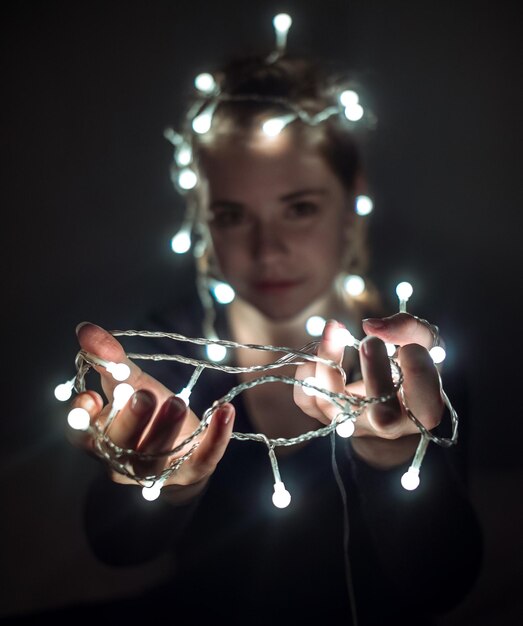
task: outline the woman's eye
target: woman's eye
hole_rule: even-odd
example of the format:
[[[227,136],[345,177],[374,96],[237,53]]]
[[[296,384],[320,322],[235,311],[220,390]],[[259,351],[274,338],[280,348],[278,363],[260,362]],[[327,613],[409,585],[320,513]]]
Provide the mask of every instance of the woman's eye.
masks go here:
[[[232,227],[241,224],[243,219],[243,215],[241,210],[234,209],[226,209],[214,212],[211,218],[211,224],[216,227],[223,228]]]
[[[298,202],[289,206],[288,211],[289,217],[294,218],[302,218],[308,217],[314,215],[318,212],[318,205],[312,202]]]

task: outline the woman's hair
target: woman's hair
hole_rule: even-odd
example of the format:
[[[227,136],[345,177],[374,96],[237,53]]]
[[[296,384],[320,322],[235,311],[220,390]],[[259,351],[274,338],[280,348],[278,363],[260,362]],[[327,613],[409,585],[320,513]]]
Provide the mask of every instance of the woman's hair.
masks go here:
[[[297,111],[312,117],[331,107],[339,108],[340,81],[328,76],[314,60],[284,55],[270,62],[264,57],[250,57],[234,59],[214,74],[220,98],[213,116],[213,126],[207,134],[195,138],[196,155],[220,135],[244,135],[259,126],[260,119]],[[298,137],[315,141],[318,149],[348,192],[353,192],[362,167],[360,153],[353,131],[349,129],[349,123],[339,115],[333,115],[313,127],[301,122],[292,125],[292,129]],[[213,96],[201,103],[200,110],[204,110]]]

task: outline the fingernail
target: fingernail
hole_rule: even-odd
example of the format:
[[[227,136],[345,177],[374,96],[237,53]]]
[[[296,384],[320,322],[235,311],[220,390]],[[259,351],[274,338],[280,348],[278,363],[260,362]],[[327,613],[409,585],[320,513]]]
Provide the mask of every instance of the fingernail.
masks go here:
[[[146,390],[137,390],[133,395],[131,399],[130,407],[133,412],[137,415],[142,415],[147,413],[151,411],[154,407],[156,403],[154,395],[150,392]]]
[[[386,326],[385,322],[381,319],[377,318],[367,318],[362,320],[362,323],[370,328],[374,330],[379,330],[385,328]]]
[[[78,334],[81,328],[89,323],[90,322],[85,321],[84,322],[80,322],[76,327],[75,329],[75,333]]]
[[[167,400],[167,404],[166,408],[169,415],[173,418],[180,418],[184,416],[186,412],[187,408],[186,404],[182,399],[178,397],[173,395]]]
[[[226,404],[227,405],[223,405],[218,409],[219,413],[219,418],[223,421],[224,425],[229,423],[231,419],[233,414],[233,410],[231,406]]]

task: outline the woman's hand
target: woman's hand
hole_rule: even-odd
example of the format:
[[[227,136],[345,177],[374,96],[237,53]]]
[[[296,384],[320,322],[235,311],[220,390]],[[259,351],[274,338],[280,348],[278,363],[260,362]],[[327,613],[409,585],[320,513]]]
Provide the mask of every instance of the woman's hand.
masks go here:
[[[80,346],[85,351],[105,360],[129,365],[131,372],[127,382],[136,390],[124,407],[117,413],[107,433],[112,441],[121,448],[136,450],[141,453],[158,455],[173,449],[196,430],[201,422],[182,400],[128,359],[122,346],[111,334],[100,327],[89,323],[85,323],[77,327],[77,334]],[[190,457],[169,478],[163,485],[162,494],[179,503],[193,496],[203,488],[224,453],[232,433],[235,412],[232,404],[224,404],[215,411],[208,427],[175,456],[183,455],[198,439],[198,445]],[[114,388],[118,383],[104,367],[95,366],[101,377],[101,385],[109,404],[95,391],[89,390],[77,395],[72,403],[72,408],[81,407],[89,412],[91,424],[98,420],[103,426],[110,411]],[[129,459],[134,474],[140,478],[161,473],[173,459],[165,455],[152,460]],[[71,443],[94,453],[94,439],[88,432],[73,431],[68,434]],[[116,483],[138,484],[131,478],[111,469],[111,477]]]
[[[440,381],[437,369],[428,351],[433,346],[434,336],[427,324],[407,313],[399,313],[383,319],[368,319],[363,321],[363,329],[367,336],[361,341],[359,353],[362,379],[347,385],[335,369],[323,364],[311,362],[297,368],[296,377],[302,380],[312,375],[317,381],[318,385],[332,392],[371,397],[392,396],[388,401],[369,404],[356,420],[353,444],[356,451],[370,463],[383,467],[390,467],[407,459],[415,448],[419,433],[417,426],[408,416],[394,388],[389,358],[386,349],[385,342],[400,346],[396,357],[404,376],[403,389],[407,406],[428,431],[437,426],[443,416],[444,404],[440,391]],[[326,398],[306,395],[298,384],[294,389],[295,401],[304,412],[325,424],[330,423],[341,410]],[[318,356],[331,360],[341,365],[345,349],[337,340],[337,334],[343,325],[332,319],[326,324],[318,351]]]

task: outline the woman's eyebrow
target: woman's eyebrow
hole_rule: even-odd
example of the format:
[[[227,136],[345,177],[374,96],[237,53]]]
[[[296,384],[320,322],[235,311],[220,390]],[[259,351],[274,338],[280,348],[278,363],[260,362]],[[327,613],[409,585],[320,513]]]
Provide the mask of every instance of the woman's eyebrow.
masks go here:
[[[210,210],[226,209],[240,209],[244,206],[242,203],[233,201],[225,200],[216,200],[211,202],[209,206]]]
[[[315,195],[324,196],[328,194],[328,190],[324,188],[308,188],[300,190],[281,196],[279,200],[285,202],[295,200],[304,196]]]

